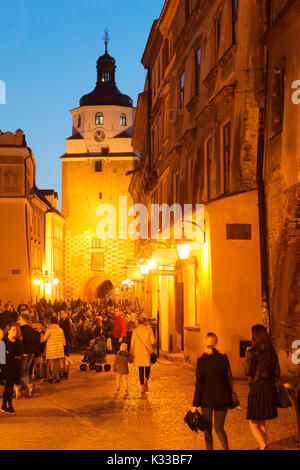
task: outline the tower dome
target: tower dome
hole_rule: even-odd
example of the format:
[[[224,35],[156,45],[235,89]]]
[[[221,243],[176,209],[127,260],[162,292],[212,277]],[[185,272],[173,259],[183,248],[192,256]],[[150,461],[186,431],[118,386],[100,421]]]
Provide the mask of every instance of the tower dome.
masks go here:
[[[109,105],[113,105],[127,107],[132,107],[133,103],[132,99],[119,91],[116,85],[115,78],[116,63],[115,59],[108,54],[107,45],[108,47],[108,36],[107,34],[105,44],[105,51],[104,55],[100,56],[97,62],[97,80],[95,89],[90,93],[83,96],[80,100],[80,106]]]

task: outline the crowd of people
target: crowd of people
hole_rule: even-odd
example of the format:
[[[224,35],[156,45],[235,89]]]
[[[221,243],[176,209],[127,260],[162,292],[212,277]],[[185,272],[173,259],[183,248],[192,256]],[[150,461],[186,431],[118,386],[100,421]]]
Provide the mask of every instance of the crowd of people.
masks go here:
[[[129,394],[128,386],[129,364],[133,363],[138,369],[142,398],[148,392],[153,350],[156,340],[151,326],[145,317],[139,312],[132,312],[128,304],[115,303],[111,300],[94,302],[90,304],[81,300],[51,303],[43,299],[33,306],[22,304],[15,310],[11,303],[5,305],[0,314],[0,363],[1,367],[0,382],[4,387],[2,413],[14,413],[13,402],[14,392],[17,399],[24,393],[29,397],[33,396],[35,379],[57,384],[63,379],[68,379],[71,351],[90,349],[92,355],[96,344],[102,339],[101,357],[105,363],[107,351],[114,354],[113,369],[116,375],[116,384],[115,395],[119,396],[123,385],[125,397]],[[217,350],[218,339],[214,332],[205,335],[204,354],[198,358],[196,369],[196,381],[193,405],[189,411],[193,415],[201,409],[206,448],[213,450],[212,424],[214,419],[214,427],[223,449],[228,450],[229,446],[224,426],[228,409],[234,407],[233,400],[239,402],[234,391],[230,365],[228,357]],[[245,372],[249,379],[249,388],[247,414],[251,430],[261,449],[268,449],[266,421],[277,417],[278,397],[278,388],[280,373],[278,358],[267,331],[263,325],[254,325],[252,329],[252,347],[246,351]]]
[[[110,299],[89,303],[80,299],[52,303],[42,298],[37,304],[31,305],[22,303],[15,309],[11,303],[6,304],[0,311],[0,383],[4,385],[3,400],[1,411],[5,413],[14,413],[13,402],[13,397],[19,398],[25,394],[29,397],[33,397],[35,381],[43,381],[49,383],[58,383],[62,380],[68,379],[70,363],[70,352],[84,351],[98,343],[99,339],[104,339],[104,348],[103,357],[109,352],[115,354],[116,358],[113,368],[117,378],[116,394],[120,393],[120,378],[128,375],[128,369],[121,368],[122,354],[126,351],[129,362],[134,355],[134,362],[138,366],[141,385],[142,395],[149,389],[148,384],[150,373],[150,355],[155,339],[152,329],[147,323],[147,319],[139,312],[133,313],[127,303],[123,302],[116,303]],[[125,385],[125,395],[128,394],[128,381]]]

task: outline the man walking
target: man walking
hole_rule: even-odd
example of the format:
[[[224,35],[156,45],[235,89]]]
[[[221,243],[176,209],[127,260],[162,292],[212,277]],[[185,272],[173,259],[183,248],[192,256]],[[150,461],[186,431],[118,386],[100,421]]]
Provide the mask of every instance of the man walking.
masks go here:
[[[20,380],[22,385],[27,391],[29,397],[31,397],[33,392],[33,384],[30,383],[30,371],[34,358],[39,358],[39,345],[37,339],[37,335],[35,331],[28,323],[30,319],[29,315],[28,310],[23,310],[18,320],[23,340],[22,343],[21,375]]]
[[[123,341],[125,339],[127,330],[126,323],[125,319],[123,317],[119,308],[115,307],[114,311],[115,317],[113,332],[113,351],[115,355],[119,351],[120,345]]]

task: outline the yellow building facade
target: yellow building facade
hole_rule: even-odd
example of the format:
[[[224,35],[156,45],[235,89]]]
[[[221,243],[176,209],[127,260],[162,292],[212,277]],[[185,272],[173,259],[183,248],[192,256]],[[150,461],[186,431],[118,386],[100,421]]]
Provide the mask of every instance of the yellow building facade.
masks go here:
[[[51,300],[60,298],[61,292],[57,291],[57,286],[63,282],[62,270],[56,267],[63,265],[63,235],[64,221],[60,213],[57,209],[57,194],[52,190],[47,191],[38,189],[36,185],[36,163],[32,151],[27,145],[24,132],[18,129],[15,133],[9,132],[0,132],[0,215],[1,224],[0,237],[0,297],[2,306],[10,300],[15,307],[22,303],[35,302],[44,296]],[[61,233],[60,244],[56,243],[54,233],[59,226]],[[50,260],[54,249],[56,253],[56,259],[55,264]],[[51,229],[54,225],[56,229]]]

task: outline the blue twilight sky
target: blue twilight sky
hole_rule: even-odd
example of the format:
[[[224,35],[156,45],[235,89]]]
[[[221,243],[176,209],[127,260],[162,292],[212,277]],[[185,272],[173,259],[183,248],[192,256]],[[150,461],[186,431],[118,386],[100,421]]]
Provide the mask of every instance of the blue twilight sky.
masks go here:
[[[165,0],[0,0],[1,25],[0,30],[0,80],[6,83],[6,104],[0,104],[0,128],[3,132],[21,129],[25,132],[28,146],[32,148],[37,164],[37,185],[42,189],[55,188],[61,195],[61,161],[57,158],[65,152],[65,139],[72,134],[72,122],[69,110],[79,106],[79,100],[81,96],[93,90],[96,80],[96,61],[104,52],[103,35],[105,28],[109,29],[110,37],[109,52],[117,61],[116,82],[120,91],[131,96],[136,106],[137,94],[142,91],[146,74],[140,62],[153,21],[160,15]]]

